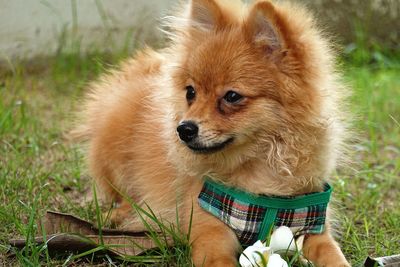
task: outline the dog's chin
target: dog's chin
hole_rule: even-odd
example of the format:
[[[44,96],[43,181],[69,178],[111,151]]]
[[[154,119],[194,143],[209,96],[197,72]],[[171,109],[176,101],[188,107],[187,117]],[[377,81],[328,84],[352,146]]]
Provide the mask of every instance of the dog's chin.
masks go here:
[[[222,142],[210,145],[205,145],[198,142],[195,142],[186,144],[187,147],[194,152],[198,154],[210,154],[222,151],[224,149],[230,144],[234,141],[234,138],[232,137]]]

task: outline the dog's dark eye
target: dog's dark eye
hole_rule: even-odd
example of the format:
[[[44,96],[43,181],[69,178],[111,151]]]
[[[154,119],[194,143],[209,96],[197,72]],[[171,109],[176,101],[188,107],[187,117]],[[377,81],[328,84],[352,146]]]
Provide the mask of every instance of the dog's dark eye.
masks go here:
[[[186,86],[186,98],[188,102],[190,102],[194,100],[196,95],[196,94],[195,90],[193,86],[189,85],[190,86]]]
[[[224,100],[228,102],[229,103],[236,103],[240,101],[243,97],[243,96],[233,91],[229,91],[225,94],[224,99]]]

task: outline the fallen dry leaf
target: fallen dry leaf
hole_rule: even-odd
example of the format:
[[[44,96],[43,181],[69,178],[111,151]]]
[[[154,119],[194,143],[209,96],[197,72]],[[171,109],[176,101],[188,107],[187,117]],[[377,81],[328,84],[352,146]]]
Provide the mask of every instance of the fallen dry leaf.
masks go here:
[[[41,224],[46,234],[41,234],[35,238],[37,244],[47,243],[49,253],[54,254],[62,254],[67,252],[80,253],[93,249],[101,245],[105,246],[107,253],[111,256],[136,256],[149,249],[158,247],[145,231],[137,232],[113,229],[101,229],[101,236],[99,229],[91,223],[71,215],[52,211],[48,211],[42,220]],[[9,241],[10,245],[17,248],[24,248],[26,244],[26,239],[13,239]],[[171,244],[171,240],[166,239],[166,243]]]

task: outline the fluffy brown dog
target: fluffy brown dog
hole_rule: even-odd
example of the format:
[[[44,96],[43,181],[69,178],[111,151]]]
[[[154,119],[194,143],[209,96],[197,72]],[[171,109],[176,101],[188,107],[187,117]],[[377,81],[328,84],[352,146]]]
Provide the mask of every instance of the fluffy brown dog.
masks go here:
[[[229,227],[199,207],[196,200],[203,183],[203,175],[210,174],[220,182],[257,194],[291,196],[320,191],[335,166],[341,151],[344,130],[343,117],[339,104],[343,87],[334,69],[334,58],[327,42],[316,28],[311,15],[298,6],[287,4],[272,4],[267,1],[258,1],[248,7],[232,1],[192,0],[177,16],[171,18],[171,42],[167,48],[158,52],[147,49],[122,65],[121,69],[105,76],[98,82],[93,84],[85,106],[84,119],[77,131],[89,141],[88,159],[91,173],[107,199],[118,203],[112,214],[112,221],[133,229],[137,227],[132,217],[131,207],[117,191],[123,192],[139,204],[146,202],[155,213],[167,220],[174,221],[177,202],[179,204],[181,219],[186,225],[193,205],[193,222],[191,233],[193,244],[193,260],[198,267],[204,262],[206,266],[236,266],[239,247],[237,237]],[[345,266],[349,265],[330,233],[328,224],[323,234],[306,236],[303,252],[306,257],[318,266]]]

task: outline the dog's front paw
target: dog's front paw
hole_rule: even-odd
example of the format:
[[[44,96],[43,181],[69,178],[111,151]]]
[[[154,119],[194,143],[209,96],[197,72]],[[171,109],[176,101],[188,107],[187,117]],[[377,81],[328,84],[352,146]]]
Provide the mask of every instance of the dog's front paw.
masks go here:
[[[103,213],[103,219],[114,227],[119,227],[129,218],[133,218],[132,207],[130,203],[123,201],[119,206],[112,209]]]
[[[333,261],[331,262],[327,262],[326,264],[318,265],[316,266],[321,267],[351,267],[351,265],[346,261]]]
[[[307,235],[304,243],[303,250],[304,256],[309,260],[314,263],[315,266],[320,267],[349,267],[351,266],[346,259],[343,254],[338,245],[330,234],[327,231],[322,234],[314,235]]]
[[[221,258],[217,259],[213,260],[215,261],[211,261],[209,266],[222,267],[233,267],[237,266],[237,260],[234,258]]]
[[[201,257],[195,257],[197,256],[193,255],[193,260],[196,267],[198,266],[211,267],[233,267],[237,266],[237,262],[236,258],[232,257],[220,257],[214,258],[208,257],[210,258],[204,257],[206,258],[199,256]]]

